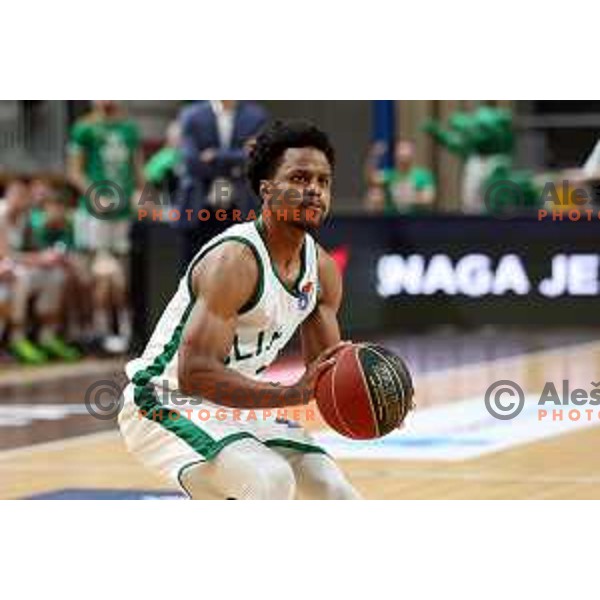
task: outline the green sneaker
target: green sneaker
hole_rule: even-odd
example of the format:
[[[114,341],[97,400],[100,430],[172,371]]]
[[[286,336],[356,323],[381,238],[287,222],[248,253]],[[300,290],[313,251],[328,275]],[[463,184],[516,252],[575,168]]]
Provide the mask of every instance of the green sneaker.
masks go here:
[[[20,339],[9,343],[9,350],[11,353],[19,362],[30,365],[41,365],[48,362],[48,358],[44,351],[39,348],[29,340],[25,338]]]
[[[81,358],[79,351],[67,344],[56,335],[51,335],[39,342],[40,347],[50,356],[56,358],[69,362],[75,362]]]

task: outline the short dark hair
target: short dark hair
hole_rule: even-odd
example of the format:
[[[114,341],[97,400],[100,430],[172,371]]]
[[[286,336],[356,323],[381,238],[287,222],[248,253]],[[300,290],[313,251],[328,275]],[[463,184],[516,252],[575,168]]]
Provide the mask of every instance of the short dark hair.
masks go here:
[[[273,176],[279,165],[284,152],[289,148],[303,148],[310,147],[322,151],[327,158],[333,171],[335,164],[335,152],[326,134],[312,123],[308,121],[296,120],[286,121],[276,120],[268,126],[260,133],[251,149],[247,165],[247,176],[252,189],[256,195],[260,197],[260,182]]]

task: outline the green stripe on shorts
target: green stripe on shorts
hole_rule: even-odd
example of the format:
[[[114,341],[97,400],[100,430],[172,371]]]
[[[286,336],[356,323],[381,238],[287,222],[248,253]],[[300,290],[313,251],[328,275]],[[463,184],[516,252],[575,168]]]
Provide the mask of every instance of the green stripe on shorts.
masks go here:
[[[227,445],[244,438],[256,438],[250,432],[240,432],[229,435],[219,440],[215,439],[197,425],[185,417],[178,411],[164,407],[156,398],[155,391],[149,387],[135,386],[134,401],[139,410],[144,411],[145,418],[156,423],[175,435],[206,460],[212,459]],[[169,413],[179,413],[179,418],[173,419],[169,417]]]
[[[315,453],[328,454],[325,450],[319,446],[284,438],[274,438],[265,441],[264,443],[267,447],[272,448],[277,447],[290,449],[296,451],[307,453]]]

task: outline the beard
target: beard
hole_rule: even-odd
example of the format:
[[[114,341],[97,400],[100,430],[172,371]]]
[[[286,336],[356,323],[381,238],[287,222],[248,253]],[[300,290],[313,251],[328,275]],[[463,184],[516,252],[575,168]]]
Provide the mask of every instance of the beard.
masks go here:
[[[291,219],[290,225],[295,228],[310,233],[318,231],[326,217],[325,211],[321,210],[317,211],[313,209],[305,207],[300,207],[300,219]]]

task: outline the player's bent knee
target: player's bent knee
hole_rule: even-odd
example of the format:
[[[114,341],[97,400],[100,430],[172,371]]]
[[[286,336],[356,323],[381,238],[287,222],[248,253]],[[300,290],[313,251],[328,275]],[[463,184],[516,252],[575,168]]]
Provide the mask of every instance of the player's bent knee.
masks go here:
[[[335,500],[355,500],[360,499],[360,496],[350,483],[344,478],[332,481],[327,481],[322,487],[324,499]]]
[[[248,497],[253,499],[272,500],[282,500],[293,499],[295,495],[296,484],[294,475],[290,466],[283,460],[273,460],[256,466],[250,487]]]
[[[360,499],[360,496],[353,487],[341,473],[328,474],[320,474],[313,477],[310,487],[313,489],[312,497],[316,499],[333,500],[347,500]]]
[[[315,499],[334,500],[346,500],[361,499],[360,495],[347,479],[336,463],[330,458],[326,456],[314,454],[304,457],[302,471],[302,486],[300,490],[303,497]]]

